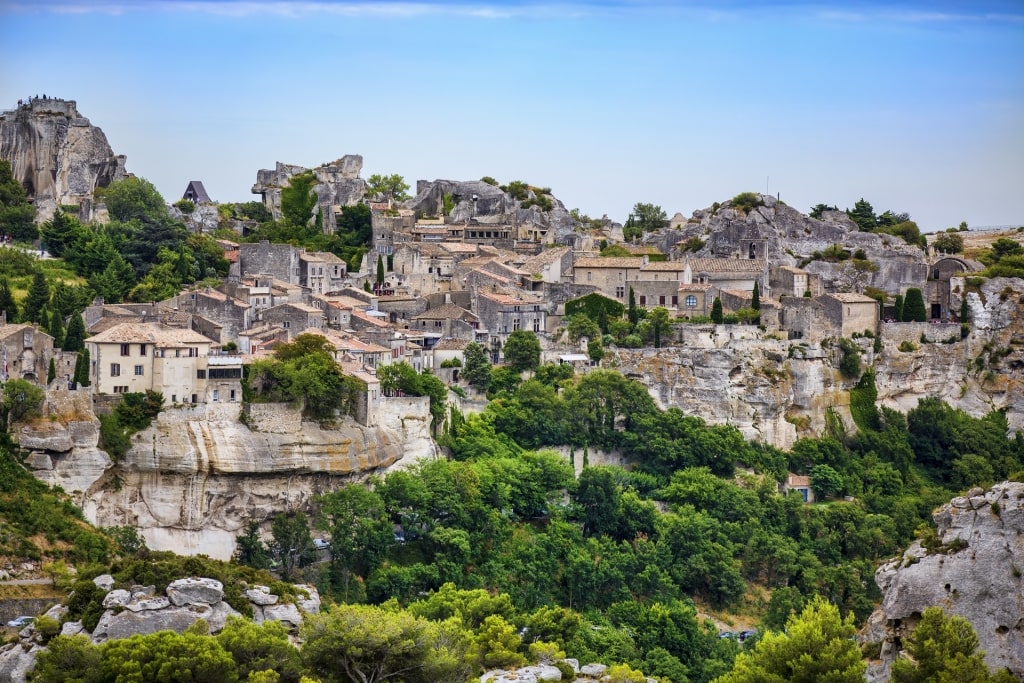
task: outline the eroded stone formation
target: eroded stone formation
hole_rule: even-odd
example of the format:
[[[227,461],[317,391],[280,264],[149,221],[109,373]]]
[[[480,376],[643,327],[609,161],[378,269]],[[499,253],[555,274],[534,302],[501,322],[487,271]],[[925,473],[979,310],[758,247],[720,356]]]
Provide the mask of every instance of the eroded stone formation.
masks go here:
[[[103,131],[78,112],[75,100],[32,97],[14,110],[0,114],[0,159],[10,160],[14,177],[24,186],[35,205],[37,222],[48,220],[59,205],[80,205],[79,217],[90,219],[94,191],[126,177],[125,156],[115,155]]]
[[[987,663],[991,669],[1007,667],[1018,677],[1024,677],[1024,587],[1021,580],[1024,560],[1024,483],[1003,482],[986,491],[977,488],[939,508],[934,515],[938,537],[924,546],[917,540],[899,557],[883,565],[877,570],[875,579],[883,594],[882,604],[871,617],[861,637],[864,642],[881,644],[879,658],[870,664],[868,680],[885,681],[892,664],[901,654],[903,640],[916,626],[926,608],[939,605],[947,614],[965,617],[976,630]]]

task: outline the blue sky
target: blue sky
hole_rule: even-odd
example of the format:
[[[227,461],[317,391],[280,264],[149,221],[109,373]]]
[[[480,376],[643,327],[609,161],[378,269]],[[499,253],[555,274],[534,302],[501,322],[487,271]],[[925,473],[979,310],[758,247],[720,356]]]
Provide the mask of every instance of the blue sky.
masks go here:
[[[415,180],[497,178],[547,186],[569,207],[623,221],[635,202],[650,202],[685,215],[746,190],[768,191],[805,212],[818,201],[846,208],[863,196],[877,208],[909,212],[926,231],[967,222],[974,226],[1024,223],[1024,3],[1013,1],[808,2],[609,0],[555,3],[450,0],[441,3],[355,2],[0,0],[0,109],[12,108],[19,98],[42,93],[77,100],[80,112],[103,129],[116,153],[128,155],[128,170],[153,182],[169,201],[178,198],[190,179],[200,179],[219,201],[248,201],[257,170],[281,161],[312,167],[348,154],[364,155],[364,173],[400,173],[415,187]]]

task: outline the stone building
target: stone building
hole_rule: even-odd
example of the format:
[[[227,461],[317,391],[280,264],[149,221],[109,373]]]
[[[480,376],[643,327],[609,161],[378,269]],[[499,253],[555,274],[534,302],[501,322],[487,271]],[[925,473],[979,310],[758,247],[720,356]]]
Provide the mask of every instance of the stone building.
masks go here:
[[[629,283],[639,279],[641,270],[648,262],[647,257],[588,257],[576,259],[573,265],[573,279],[575,284],[596,286],[601,293],[622,303],[627,303]]]
[[[210,351],[213,341],[190,329],[168,326],[157,323],[123,323],[85,339],[92,361],[91,380],[97,394],[113,394],[149,391],[161,392],[169,403],[199,403],[207,401],[208,377]],[[232,381],[241,379],[241,358],[233,355],[218,363],[218,380]],[[232,389],[229,386],[227,400],[241,400],[240,383]]]
[[[951,310],[951,277],[962,277],[966,274],[982,270],[984,266],[976,261],[954,256],[946,256],[935,261],[930,267],[929,276],[924,293],[929,310],[929,317],[933,320],[949,321],[959,316],[959,310]]]
[[[299,257],[302,252],[299,248],[283,243],[274,243],[264,240],[257,243],[244,243],[239,245],[239,256],[237,266],[237,275],[241,276],[252,275],[267,275],[290,284],[300,284],[301,267]]]
[[[488,330],[488,342],[492,349],[502,347],[511,332],[522,329],[538,333],[546,332],[547,303],[541,297],[535,294],[516,290],[496,291],[478,290],[476,294],[476,312],[479,317],[481,328]]]
[[[866,331],[877,334],[879,330],[879,305],[876,300],[863,294],[851,293],[835,293],[823,295],[817,298],[822,302],[825,317],[833,333],[842,337],[850,337],[855,333],[860,334]]]
[[[820,275],[811,273],[794,266],[775,266],[769,270],[769,292],[773,298],[780,298],[784,296],[799,297],[804,296],[805,292],[810,292],[810,296],[817,296],[823,293]]]
[[[326,318],[323,310],[315,306],[302,303],[286,303],[261,311],[259,318],[262,323],[283,328],[288,331],[290,339],[310,329],[317,330],[325,328]]]
[[[50,358],[56,357],[53,345],[53,337],[39,329],[37,324],[7,324],[0,316],[0,357],[0,377],[4,381],[11,379],[24,379],[45,388]]]
[[[347,283],[347,267],[344,261],[334,254],[329,252],[317,252],[307,253],[299,254],[299,283],[314,294],[323,294],[338,291],[345,287]]]
[[[714,297],[714,290],[712,285],[704,283],[681,283],[678,287],[678,296],[679,306],[677,314],[685,317],[710,315]]]
[[[410,317],[410,328],[436,340],[445,337],[451,337],[473,341],[480,326],[480,318],[472,312],[452,303],[445,303],[429,309]]]
[[[241,332],[251,327],[253,320],[252,306],[248,303],[211,288],[182,293],[175,297],[162,301],[159,305],[164,308],[192,314],[192,328],[221,345],[236,340]]]

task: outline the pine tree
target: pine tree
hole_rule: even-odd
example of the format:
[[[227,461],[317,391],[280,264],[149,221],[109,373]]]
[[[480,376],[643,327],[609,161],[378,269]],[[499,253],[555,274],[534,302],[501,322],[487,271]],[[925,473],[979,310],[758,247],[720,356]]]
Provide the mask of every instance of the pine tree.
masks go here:
[[[55,358],[50,358],[49,362],[47,374],[47,385],[51,384],[56,378],[56,371]]]
[[[41,270],[37,270],[34,274],[27,296],[24,303],[24,311],[23,320],[33,322],[40,322],[42,313],[50,298],[50,289],[44,274]]]
[[[0,311],[6,312],[6,319],[8,323],[16,323],[19,319],[19,308],[11,292],[7,278],[0,278]]]
[[[86,334],[84,321],[81,314],[79,313],[72,316],[64,336],[63,345],[61,348],[65,351],[74,352],[80,351],[84,349],[84,341]]]
[[[54,310],[50,313],[48,329],[49,334],[54,338],[53,344],[54,348],[63,348],[65,335],[62,317],[59,310]]]
[[[759,283],[755,281],[752,294],[752,299],[751,308],[754,310],[760,310],[761,305],[760,302],[760,294]]]
[[[90,355],[88,349],[79,350],[76,360],[73,379],[76,387],[88,387],[90,384]]]
[[[716,296],[713,302],[711,313],[712,322],[716,324],[722,324],[724,320],[723,307],[720,298]]]

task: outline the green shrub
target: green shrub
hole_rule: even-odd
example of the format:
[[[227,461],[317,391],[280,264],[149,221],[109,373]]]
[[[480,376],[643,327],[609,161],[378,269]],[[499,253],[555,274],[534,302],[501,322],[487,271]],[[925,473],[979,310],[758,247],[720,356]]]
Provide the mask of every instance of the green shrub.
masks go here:
[[[185,214],[190,214],[194,212],[196,207],[195,203],[190,200],[183,198],[174,203],[174,206],[180,211]]]
[[[913,352],[919,349],[918,345],[913,342],[909,340],[905,340],[901,342],[898,348],[900,352]]]
[[[839,367],[840,372],[846,377],[851,378],[859,376],[861,367],[859,347],[853,341],[845,338],[841,338],[838,345],[843,354]]]
[[[741,192],[732,199],[732,205],[734,209],[747,213],[753,209],[763,205],[764,203],[760,196],[753,192]]]

